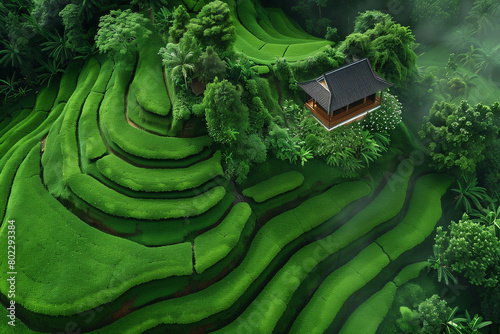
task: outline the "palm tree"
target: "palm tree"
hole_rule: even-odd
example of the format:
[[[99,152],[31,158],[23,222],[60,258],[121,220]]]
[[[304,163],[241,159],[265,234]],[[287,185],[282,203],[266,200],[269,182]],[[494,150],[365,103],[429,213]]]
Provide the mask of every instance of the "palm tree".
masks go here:
[[[41,67],[39,67],[36,71],[40,73],[38,77],[43,85],[46,81],[48,86],[50,86],[51,81],[59,75],[65,72],[66,71],[61,68],[62,64],[58,61],[56,61],[56,59],[52,59],[52,61],[49,60],[46,62],[42,60],[40,61]]]
[[[171,69],[171,74],[172,76],[176,75],[180,72],[183,76],[186,90],[188,86],[187,83],[187,79],[190,73],[194,72],[195,68],[196,55],[194,51],[189,49],[182,43],[176,44],[168,43],[166,48],[161,48],[159,54],[161,54],[163,58],[163,64],[167,67]]]
[[[430,264],[430,268],[437,270],[438,278],[438,282],[440,283],[444,276],[445,284],[448,285],[451,280],[454,284],[458,284],[458,280],[451,272],[445,264],[445,260],[439,248],[434,244],[433,251],[433,255],[427,260]]]
[[[446,334],[480,334],[479,329],[483,328],[492,324],[492,321],[483,321],[482,322],[483,318],[476,314],[471,318],[467,310],[466,312],[466,318],[455,318],[455,315],[459,307],[455,307],[451,312],[447,319],[445,324]]]
[[[493,231],[496,236],[497,230],[500,231],[500,205],[496,208],[494,203],[492,201],[489,207],[479,210],[475,210],[471,215],[477,218],[471,221],[483,223],[489,226],[493,226]]]
[[[450,35],[448,40],[448,44],[451,50],[455,53],[459,54],[465,52],[469,49],[471,45],[475,46],[479,46],[479,41],[475,37],[475,28],[471,25],[463,25],[457,29]]]
[[[445,324],[446,334],[462,334],[461,327],[462,329],[461,323],[467,320],[464,318],[455,318],[455,315],[459,307],[455,307],[450,313],[447,319]]]
[[[464,332],[470,334],[475,334],[479,333],[479,329],[483,328],[492,324],[492,322],[490,321],[486,321],[482,322],[483,318],[475,314],[473,318],[471,318],[467,310],[466,313],[466,321],[465,321],[460,324],[462,328],[466,331]]]
[[[21,68],[23,64],[23,59],[27,58],[27,54],[25,50],[21,49],[17,43],[13,42],[8,43],[0,40],[0,42],[3,46],[3,50],[0,50],[0,56],[3,55],[0,59],[0,65],[6,66],[10,64],[11,68]]]
[[[489,43],[485,43],[479,50],[479,52],[476,57],[477,59],[476,69],[477,69],[476,73],[481,72],[479,71],[490,72],[492,69],[492,67],[500,67],[500,45]]]
[[[458,57],[464,67],[471,69],[473,69],[477,67],[477,58],[480,52],[474,45],[470,45],[470,49],[468,51],[461,54]]]
[[[468,213],[472,212],[472,203],[481,210],[482,206],[480,202],[489,199],[489,197],[486,192],[486,189],[477,185],[477,179],[475,176],[473,179],[469,180],[467,176],[463,175],[463,182],[457,180],[458,189],[453,189],[451,190],[459,194],[455,198],[456,204],[455,208],[459,208],[457,207],[462,204],[467,214]]]
[[[306,162],[314,157],[312,152],[310,148],[307,148],[301,147],[299,152],[298,153],[298,157],[301,163],[301,166],[304,166]]]
[[[469,15],[466,19],[472,22],[475,26],[475,31],[479,37],[480,36],[485,33],[494,31],[497,24],[495,15],[499,10],[499,4],[493,1],[489,0],[485,0],[481,1],[476,1],[476,3],[469,13]]]
[[[48,33],[47,36],[48,41],[41,43],[42,51],[46,51],[49,52],[49,57],[53,58],[57,61],[63,64],[72,58],[72,54],[68,41],[66,34],[60,35],[59,32],[54,33],[56,34]]]

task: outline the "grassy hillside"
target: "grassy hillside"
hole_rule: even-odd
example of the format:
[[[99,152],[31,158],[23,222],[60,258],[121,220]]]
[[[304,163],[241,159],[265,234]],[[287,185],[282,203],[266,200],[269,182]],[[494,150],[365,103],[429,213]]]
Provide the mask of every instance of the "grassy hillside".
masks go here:
[[[156,35],[140,48],[136,66],[123,66],[103,57],[71,62],[61,80],[41,89],[35,98],[15,106],[10,118],[0,124],[0,270],[8,272],[7,252],[8,220],[15,219],[18,270],[16,296],[19,327],[6,329],[6,333],[61,332],[70,324],[86,333],[320,333],[327,332],[354,333],[360,328],[374,334],[387,313],[399,286],[416,277],[425,266],[421,251],[441,217],[441,199],[452,181],[446,175],[426,174],[394,147],[361,175],[348,175],[316,158],[304,167],[273,159],[256,167],[242,187],[224,179],[223,155],[206,132],[177,131],[172,109],[176,102],[172,95],[173,87],[157,53],[161,42]],[[260,65],[271,65],[278,56],[295,62],[323,50],[331,43],[308,35],[279,10],[256,7],[250,0],[238,1],[228,0],[236,26],[235,48]],[[9,286],[4,279],[0,285],[1,302],[6,305]],[[197,11],[204,1],[183,1],[190,10]],[[279,97],[275,87],[268,97]]]

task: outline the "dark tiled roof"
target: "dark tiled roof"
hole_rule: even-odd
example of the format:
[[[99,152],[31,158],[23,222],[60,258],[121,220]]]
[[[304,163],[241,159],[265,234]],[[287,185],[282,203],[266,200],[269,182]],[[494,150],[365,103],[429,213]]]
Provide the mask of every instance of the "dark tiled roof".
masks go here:
[[[349,104],[386,89],[393,85],[380,77],[374,72],[367,58],[363,59],[347,65],[330,72],[326,73],[318,78],[305,82],[299,83],[299,86],[322,106],[328,112],[344,107]],[[320,83],[323,79],[327,83],[328,89]]]

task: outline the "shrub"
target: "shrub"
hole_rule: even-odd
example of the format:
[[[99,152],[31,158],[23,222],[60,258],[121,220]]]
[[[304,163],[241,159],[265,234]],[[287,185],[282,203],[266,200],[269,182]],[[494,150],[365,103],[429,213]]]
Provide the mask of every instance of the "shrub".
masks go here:
[[[263,65],[255,65],[257,66],[253,66],[252,68],[258,75],[262,75],[267,74],[270,72],[269,66]]]
[[[227,144],[235,141],[238,135],[243,133],[248,128],[248,109],[241,101],[241,92],[227,80],[220,81],[216,80],[211,84],[209,84],[204,96],[203,102],[209,135],[217,142]]]
[[[220,59],[219,55],[215,52],[210,45],[206,50],[200,57],[198,63],[198,77],[201,82],[205,84],[212,83],[216,76],[221,80],[226,79],[226,63]]]
[[[471,107],[465,100],[458,106],[444,102],[439,103],[435,102],[429,113],[419,134],[421,138],[427,140],[427,146],[430,152],[432,159],[432,166],[439,170],[450,170],[458,175],[462,172],[474,172],[476,168],[476,164],[480,162],[484,159],[483,151],[494,139],[498,132],[498,128],[494,122],[492,110],[488,107],[481,104]],[[497,109],[494,104],[493,109]]]
[[[383,92],[383,100],[382,105],[378,109],[371,112],[363,119],[362,124],[362,128],[368,130],[372,132],[378,132],[387,133],[396,128],[402,119],[401,115],[402,111],[402,105],[396,97],[388,92]]]

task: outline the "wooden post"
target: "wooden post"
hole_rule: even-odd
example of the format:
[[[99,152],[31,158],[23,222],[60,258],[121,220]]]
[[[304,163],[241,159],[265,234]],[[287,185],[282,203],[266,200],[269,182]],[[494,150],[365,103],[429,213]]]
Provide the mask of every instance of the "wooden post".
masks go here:
[[[366,104],[367,98],[368,97],[364,97],[363,102],[363,104]]]
[[[346,113],[350,112],[349,111],[349,105],[347,105],[346,108]]]

